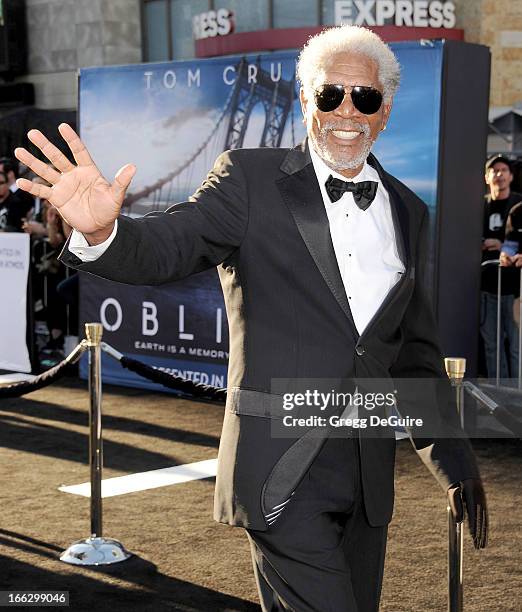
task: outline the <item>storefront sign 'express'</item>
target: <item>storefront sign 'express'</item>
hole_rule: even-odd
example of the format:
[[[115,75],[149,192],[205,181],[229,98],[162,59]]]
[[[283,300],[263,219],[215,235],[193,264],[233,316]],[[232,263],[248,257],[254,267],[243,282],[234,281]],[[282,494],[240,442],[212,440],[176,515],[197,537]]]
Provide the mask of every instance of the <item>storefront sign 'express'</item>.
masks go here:
[[[455,5],[452,1],[424,0],[335,0],[335,25],[348,24],[363,26],[378,27],[388,25],[400,27],[424,27],[452,29],[456,24]],[[234,13],[230,9],[222,8],[201,13],[193,17],[193,34],[195,40],[225,36],[234,32]]]
[[[192,21],[193,29],[193,36],[195,40],[199,40],[219,36],[224,36],[233,32],[234,28],[234,19],[232,11],[222,7],[221,9],[208,11],[194,16]]]
[[[335,25],[350,24],[362,26],[379,26],[392,25],[400,27],[425,27],[450,29],[455,27],[456,22],[455,9],[455,3],[448,1],[444,2],[423,0],[336,0],[335,5]]]

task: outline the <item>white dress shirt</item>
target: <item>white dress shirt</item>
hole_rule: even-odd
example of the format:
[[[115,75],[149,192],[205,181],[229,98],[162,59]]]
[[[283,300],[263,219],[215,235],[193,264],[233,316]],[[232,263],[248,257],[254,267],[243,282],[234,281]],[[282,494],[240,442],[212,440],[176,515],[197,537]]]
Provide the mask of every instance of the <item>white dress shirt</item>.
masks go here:
[[[71,233],[68,247],[69,251],[75,255],[84,262],[91,262],[97,259],[107,250],[117,234],[118,221],[116,219],[115,225],[111,234],[106,240],[98,245],[90,246],[85,238],[83,234],[74,229]]]
[[[398,254],[389,197],[379,178],[377,171],[366,163],[360,173],[351,180],[355,182],[370,180],[378,183],[377,195],[369,208],[364,211],[357,206],[351,193],[346,193],[335,203],[331,202],[325,188],[325,183],[330,175],[343,180],[347,179],[329,168],[310,146],[311,157],[328,217],[333,245],[339,269],[356,327],[361,335],[391,289],[398,281],[405,270]],[[112,234],[104,243],[90,247],[82,234],[73,229],[68,249],[84,262],[94,261],[106,251],[116,236],[117,220]]]
[[[346,178],[328,167],[311,146],[310,153],[329,221],[330,231],[338,265],[355,324],[360,335],[361,335],[391,289],[400,279],[405,270],[398,253],[389,197],[379,178],[377,171],[366,162],[358,175],[351,179]],[[368,209],[362,211],[356,204],[352,193],[346,191],[340,199],[332,203],[326,191],[325,183],[330,175],[344,181],[360,182],[370,180],[378,183],[377,195]]]

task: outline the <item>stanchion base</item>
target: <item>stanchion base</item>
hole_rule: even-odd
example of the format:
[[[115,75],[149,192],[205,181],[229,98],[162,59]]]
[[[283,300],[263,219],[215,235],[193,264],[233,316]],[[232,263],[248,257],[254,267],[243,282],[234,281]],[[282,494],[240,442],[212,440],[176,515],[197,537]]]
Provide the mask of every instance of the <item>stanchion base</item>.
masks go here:
[[[106,565],[124,561],[132,556],[118,540],[99,537],[75,541],[60,557],[60,560],[70,564],[79,565]]]

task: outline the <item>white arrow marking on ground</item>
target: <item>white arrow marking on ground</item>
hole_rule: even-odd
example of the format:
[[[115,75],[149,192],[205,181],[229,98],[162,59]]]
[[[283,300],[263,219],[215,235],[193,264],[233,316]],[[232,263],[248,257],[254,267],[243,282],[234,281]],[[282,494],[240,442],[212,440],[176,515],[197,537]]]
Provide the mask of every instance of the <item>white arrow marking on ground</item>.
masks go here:
[[[102,498],[109,497],[191,481],[215,476],[217,469],[217,459],[211,459],[187,464],[111,478],[102,481]],[[90,497],[90,482],[75,485],[58,487],[60,491],[83,496]]]

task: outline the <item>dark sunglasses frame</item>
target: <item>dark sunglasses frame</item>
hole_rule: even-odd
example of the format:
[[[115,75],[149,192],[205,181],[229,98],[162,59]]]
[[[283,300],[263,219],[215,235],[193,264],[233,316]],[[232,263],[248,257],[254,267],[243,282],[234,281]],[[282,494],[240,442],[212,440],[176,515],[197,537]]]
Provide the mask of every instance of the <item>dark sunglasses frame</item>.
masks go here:
[[[341,84],[324,84],[314,90],[314,100],[317,108],[323,112],[331,112],[340,106],[347,94],[347,90],[350,89],[350,97],[355,108],[360,112],[366,115],[370,115],[374,114],[381,108],[383,101],[383,94],[378,90],[372,87],[366,86],[345,86]]]

